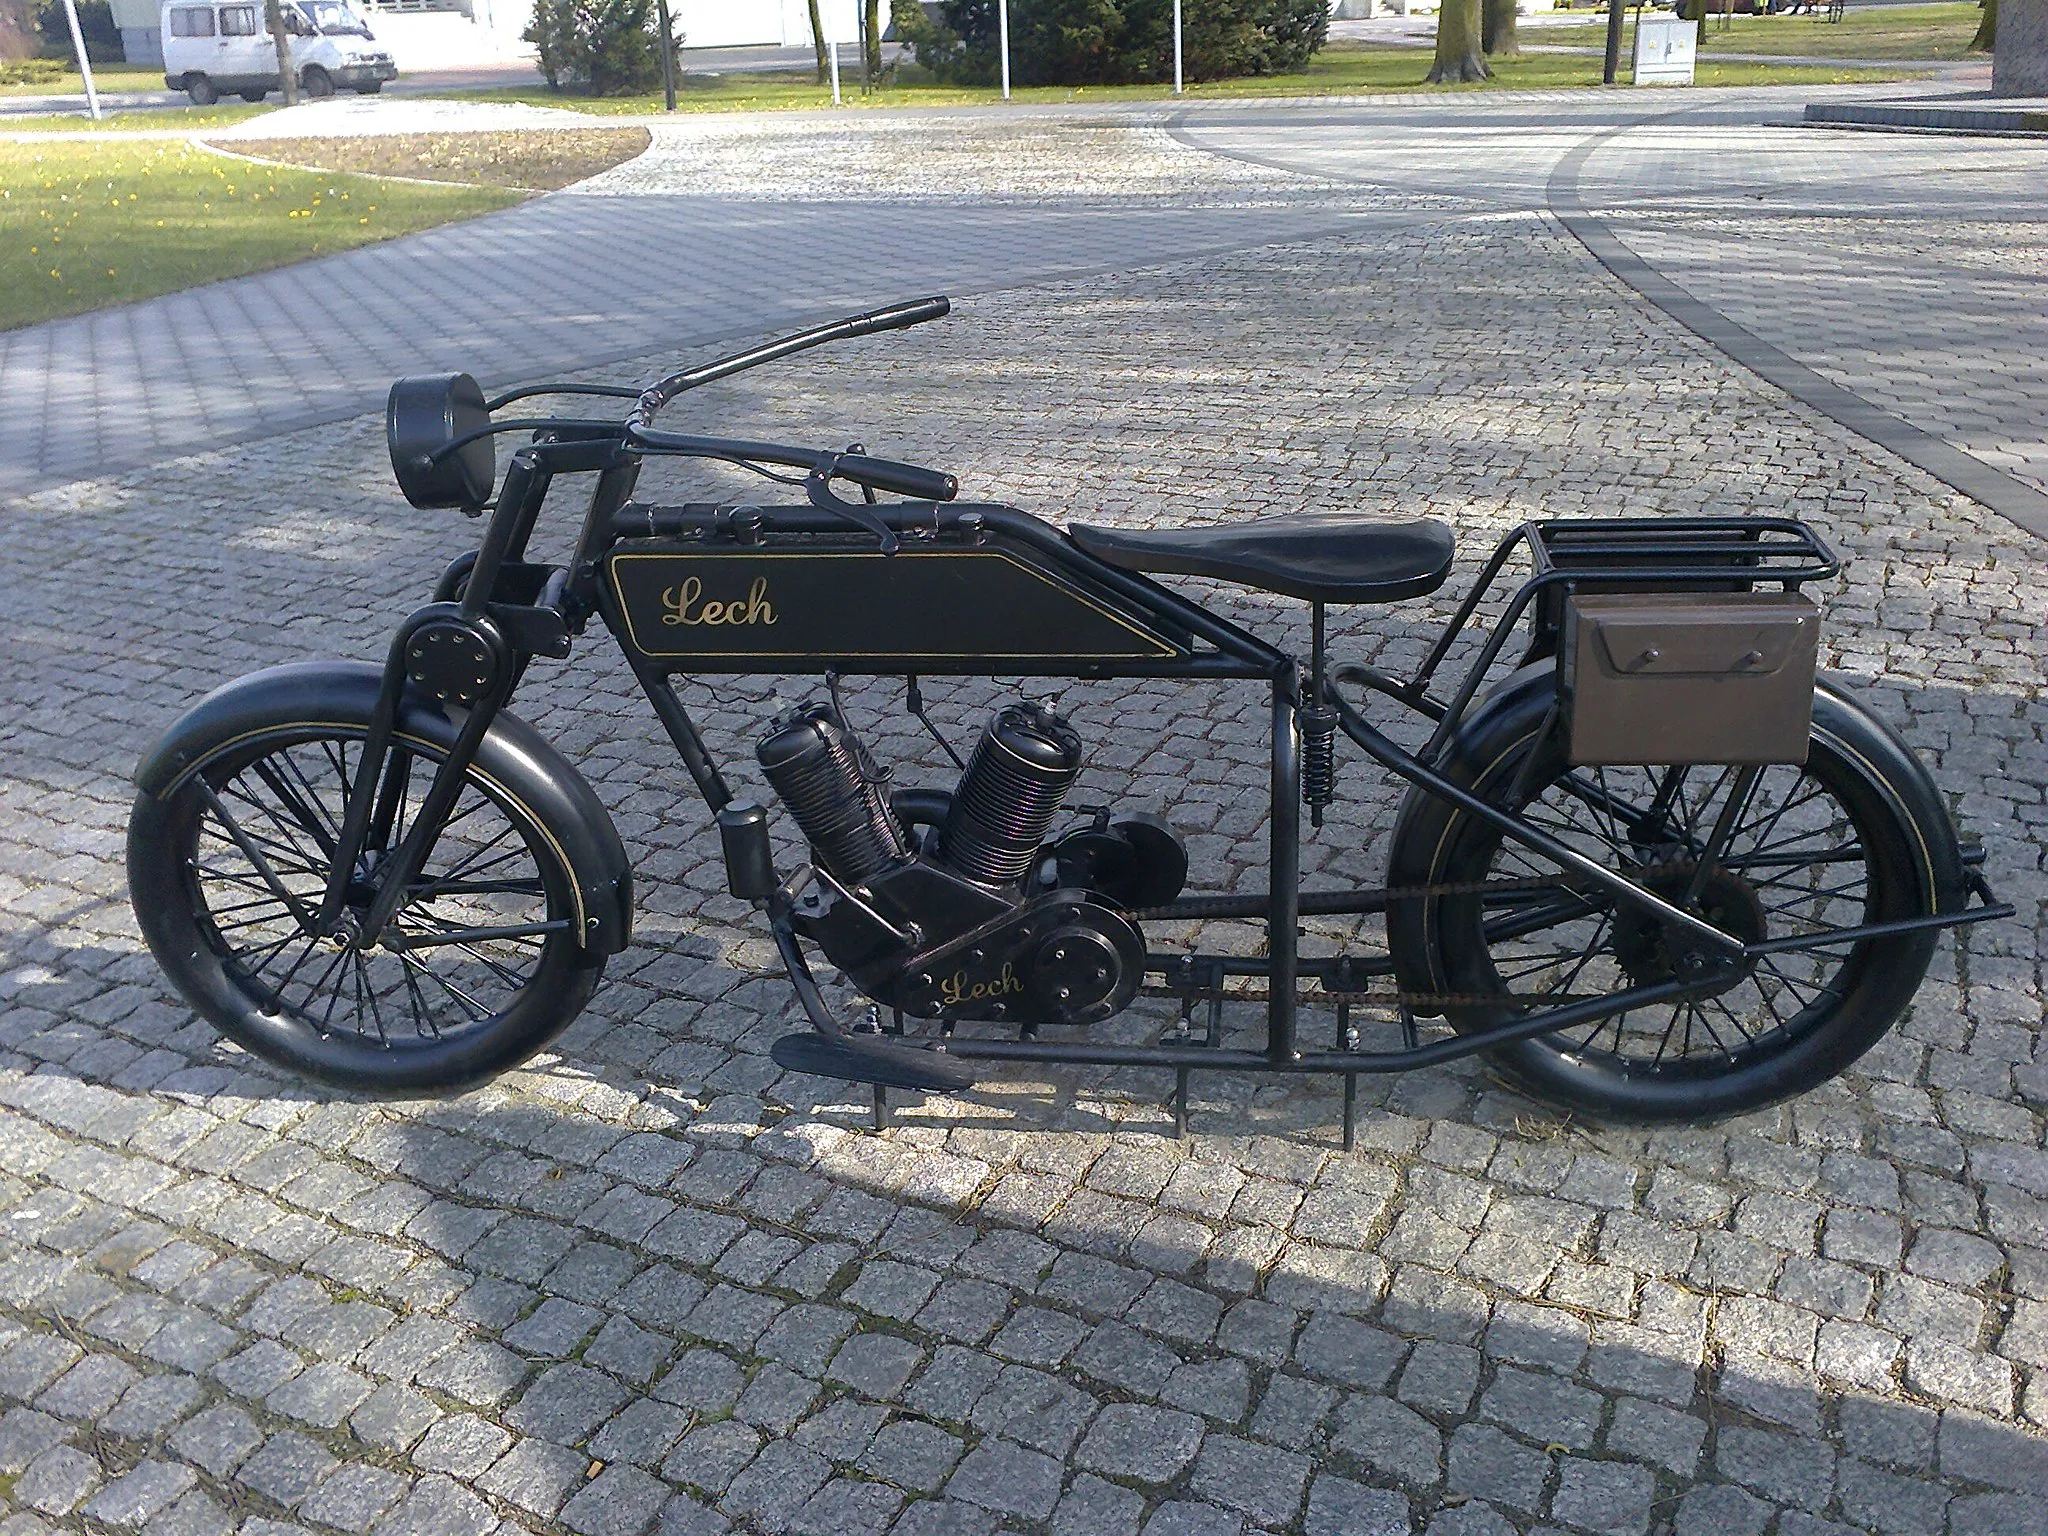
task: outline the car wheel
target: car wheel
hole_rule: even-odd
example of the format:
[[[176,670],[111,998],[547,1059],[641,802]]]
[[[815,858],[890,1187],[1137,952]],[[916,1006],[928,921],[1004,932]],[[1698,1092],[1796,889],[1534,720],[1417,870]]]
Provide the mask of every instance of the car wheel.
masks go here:
[[[309,66],[304,72],[302,79],[303,95],[313,99],[322,99],[330,97],[334,94],[334,84],[330,75],[323,69],[317,66]]]
[[[192,104],[202,107],[214,105],[219,99],[219,92],[214,83],[205,75],[196,73],[185,76],[184,88]]]
[[[242,99],[246,102],[254,104],[260,103],[265,100],[268,94],[268,90],[254,90],[240,92]]]
[[[381,92],[384,82],[380,80],[374,80],[355,87],[356,93],[364,95],[373,95]]]

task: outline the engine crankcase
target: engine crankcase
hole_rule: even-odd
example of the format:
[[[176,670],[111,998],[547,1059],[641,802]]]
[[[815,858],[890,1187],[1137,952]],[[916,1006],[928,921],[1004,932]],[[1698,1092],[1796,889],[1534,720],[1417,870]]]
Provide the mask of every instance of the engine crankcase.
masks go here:
[[[982,928],[915,957],[892,986],[889,1001],[912,1016],[1015,1022],[1029,1030],[1041,1024],[1088,1024],[1110,1017],[1130,1004],[1142,982],[1146,952],[1142,934],[1130,919],[1085,891],[1064,889],[1045,894]]]

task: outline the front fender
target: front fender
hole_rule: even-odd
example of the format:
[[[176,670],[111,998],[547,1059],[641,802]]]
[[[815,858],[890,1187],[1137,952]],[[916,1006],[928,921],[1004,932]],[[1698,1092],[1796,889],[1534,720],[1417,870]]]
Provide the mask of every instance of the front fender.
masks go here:
[[[609,814],[585,779],[526,722],[500,711],[479,747],[473,768],[554,840],[578,888],[583,948],[602,954],[617,953],[631,942],[632,878],[629,860]],[[172,724],[140,762],[134,777],[142,793],[168,798],[220,753],[314,725],[366,730],[382,687],[382,669],[369,663],[330,661],[281,665],[244,676],[209,693]],[[395,725],[399,735],[443,753],[453,748],[464,717],[408,684]]]

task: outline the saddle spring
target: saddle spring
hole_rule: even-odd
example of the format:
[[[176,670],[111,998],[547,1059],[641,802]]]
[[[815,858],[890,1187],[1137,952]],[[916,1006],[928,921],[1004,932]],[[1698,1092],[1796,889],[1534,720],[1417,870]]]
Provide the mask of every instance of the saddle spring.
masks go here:
[[[1337,711],[1321,701],[1300,710],[1299,719],[1302,740],[1301,757],[1301,781],[1303,802],[1309,808],[1313,825],[1319,829],[1323,823],[1323,812],[1335,799],[1335,740],[1338,723]]]

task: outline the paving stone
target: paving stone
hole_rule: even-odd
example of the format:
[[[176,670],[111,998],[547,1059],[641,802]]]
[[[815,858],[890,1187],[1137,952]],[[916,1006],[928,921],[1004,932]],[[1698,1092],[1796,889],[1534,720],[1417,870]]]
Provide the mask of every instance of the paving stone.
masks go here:
[[[204,1410],[179,1426],[168,1442],[173,1451],[216,1477],[225,1477],[262,1445],[265,1435],[243,1411],[231,1406],[220,1405]]]
[[[786,1434],[797,1422],[810,1412],[821,1396],[822,1389],[817,1382],[779,1366],[771,1365],[757,1371],[734,1407],[736,1418],[774,1435]]]
[[[849,1337],[835,1355],[827,1375],[828,1380],[841,1383],[866,1396],[885,1401],[898,1397],[909,1378],[924,1361],[924,1352],[905,1339],[890,1334],[864,1333]]]
[[[1075,1478],[1053,1513],[1051,1524],[1054,1536],[1121,1536],[1138,1528],[1145,1508],[1145,1499],[1134,1491],[1083,1473]]]
[[[756,1459],[733,1479],[720,1506],[742,1516],[751,1516],[760,1524],[771,1527],[786,1523],[832,1476],[829,1461],[788,1441],[771,1441]]]
[[[1620,1463],[1593,1461],[1578,1457],[1560,1458],[1558,1484],[1551,1498],[1550,1513],[1554,1519],[1591,1531],[1631,1536],[1649,1529],[1656,1486],[1654,1475],[1645,1468]]]
[[[572,1497],[560,1512],[561,1524],[582,1536],[637,1536],[650,1525],[670,1495],[666,1485],[631,1466],[609,1468]]]
[[[1188,1413],[1133,1404],[1112,1404],[1102,1410],[1081,1443],[1076,1458],[1079,1465],[1109,1476],[1156,1484],[1170,1482],[1193,1461],[1203,1437],[1202,1420]]]
[[[572,1489],[581,1484],[589,1459],[579,1453],[536,1439],[520,1440],[475,1481],[477,1487],[547,1521],[553,1518]]]
[[[297,1513],[307,1520],[351,1532],[365,1532],[410,1489],[408,1478],[381,1467],[349,1464],[336,1471],[298,1507]]]
[[[472,1479],[494,1463],[512,1443],[512,1437],[493,1423],[471,1414],[460,1414],[444,1418],[430,1429],[412,1453],[411,1460],[424,1471],[445,1473],[460,1479]]]
[[[292,1430],[272,1435],[234,1474],[234,1479],[288,1509],[293,1507],[335,1467],[336,1461],[320,1443]]]
[[[603,1427],[590,1442],[591,1455],[599,1461],[621,1461],[638,1466],[657,1466],[693,1422],[693,1415],[670,1405],[646,1397],[632,1401]]]
[[[1062,1482],[1060,1463],[1052,1458],[1004,1441],[985,1441],[962,1460],[945,1485],[949,1495],[1000,1513],[1036,1520],[1048,1518],[1058,1501]]]
[[[1539,1508],[1549,1463],[1542,1453],[1523,1446],[1488,1426],[1470,1424],[1460,1427],[1451,1438],[1447,1481],[1450,1489],[1532,1514]]]
[[[1189,1485],[1190,1490],[1207,1501],[1238,1512],[1262,1526],[1290,1524],[1301,1511],[1304,1492],[1314,1465],[1309,1457],[1213,1432],[1204,1439]]]
[[[578,1443],[625,1402],[626,1393],[606,1374],[573,1363],[549,1367],[505,1415],[505,1423],[517,1430],[563,1446]]]
[[[1694,1486],[1678,1502],[1675,1528],[1676,1536],[1761,1536],[1772,1517],[1773,1507],[1733,1486],[1720,1484]]]
[[[51,1516],[63,1516],[73,1510],[99,1487],[104,1475],[99,1461],[67,1445],[57,1445],[44,1452],[29,1463],[14,1484],[11,1497],[18,1503]]]
[[[1361,1485],[1327,1473],[1319,1473],[1310,1487],[1303,1536],[1406,1536],[1412,1529],[1408,1501],[1397,1494]]]

